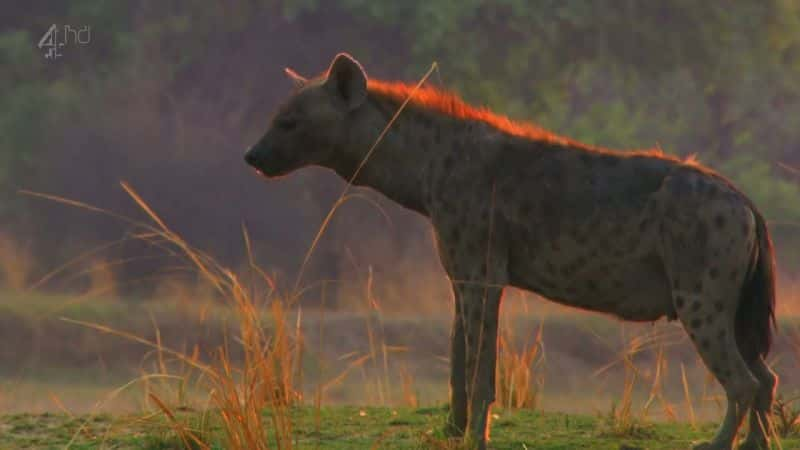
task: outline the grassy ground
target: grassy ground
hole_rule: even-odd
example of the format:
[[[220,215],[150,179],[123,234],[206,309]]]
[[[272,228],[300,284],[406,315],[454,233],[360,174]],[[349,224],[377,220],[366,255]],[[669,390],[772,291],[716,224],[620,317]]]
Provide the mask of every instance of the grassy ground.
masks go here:
[[[617,450],[622,449],[675,450],[689,448],[693,442],[709,438],[716,425],[708,423],[700,425],[694,430],[686,424],[661,423],[641,426],[623,437],[611,431],[599,417],[523,411],[495,411],[492,428],[491,449],[540,449],[544,450],[569,449]],[[311,407],[302,407],[291,410],[293,449],[365,449],[369,448],[402,449],[448,448],[440,432],[446,413],[442,407],[413,409],[401,408],[351,407],[325,407],[319,411]],[[161,418],[144,419],[140,416],[118,416],[100,415],[90,419],[51,414],[34,415],[19,414],[0,417],[0,449],[31,448],[62,448],[75,437],[71,448],[160,449],[183,448],[181,441]],[[202,424],[203,415],[184,412],[185,420],[205,430],[207,442],[222,441],[221,431],[213,425]],[[800,449],[800,437],[782,439],[781,449]],[[266,426],[270,426],[270,418],[267,413],[264,418]],[[75,433],[83,423],[84,431]]]

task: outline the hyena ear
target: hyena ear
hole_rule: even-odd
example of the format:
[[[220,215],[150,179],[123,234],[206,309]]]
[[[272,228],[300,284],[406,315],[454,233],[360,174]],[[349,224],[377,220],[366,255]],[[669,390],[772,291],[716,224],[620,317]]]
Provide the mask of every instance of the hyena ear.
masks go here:
[[[299,89],[305,86],[308,82],[308,80],[297,73],[293,69],[286,67],[284,70],[285,74],[289,77],[295,87]]]
[[[367,77],[361,65],[349,55],[345,53],[340,53],[334,59],[328,71],[325,85],[327,89],[344,102],[348,110],[352,110],[360,106],[366,98],[367,94]]]

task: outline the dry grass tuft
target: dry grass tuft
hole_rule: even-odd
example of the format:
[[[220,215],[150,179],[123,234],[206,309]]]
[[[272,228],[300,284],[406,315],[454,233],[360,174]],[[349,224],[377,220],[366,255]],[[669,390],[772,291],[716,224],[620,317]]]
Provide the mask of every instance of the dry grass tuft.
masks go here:
[[[12,238],[9,234],[0,231],[0,281],[7,287],[13,290],[21,291],[27,287],[34,265],[34,259],[32,254],[28,248]]]
[[[230,357],[230,341],[213,350],[211,363],[202,362],[197,348],[190,354],[163,346],[154,318],[157,339],[153,341],[97,324],[65,320],[146,345],[153,349],[157,360],[155,374],[147,374],[129,384],[139,381],[146,382],[147,399],[165,417],[170,428],[187,447],[210,448],[215,437],[206,430],[190,426],[179,413],[186,408],[186,386],[194,378],[196,386],[207,392],[207,405],[223,426],[225,449],[292,449],[291,429],[288,408],[302,398],[294,384],[302,375],[300,367],[304,342],[298,326],[291,329],[287,324],[283,300],[274,293],[272,280],[251,260],[251,270],[259,276],[253,278],[268,287],[264,297],[252,295],[257,289],[244,285],[236,274],[221,265],[208,255],[192,247],[169,228],[141,197],[124,182],[123,188],[151,220],[148,224],[72,201],[50,196],[45,197],[64,203],[115,216],[134,226],[136,238],[170,248],[176,257],[196,271],[200,278],[213,287],[217,296],[230,303],[236,313],[238,329],[233,340],[245,359],[241,367],[235,367]],[[155,378],[178,381],[177,393],[166,398],[150,381]],[[170,366],[179,361],[181,369],[179,375],[173,375]],[[264,411],[269,412],[270,427],[264,427]],[[245,243],[250,254],[249,236],[243,231]],[[264,323],[264,317],[270,317],[270,323]]]
[[[800,434],[800,407],[793,405],[800,399],[800,395],[787,399],[780,394],[775,399],[772,413],[773,421],[776,434],[782,438]]]
[[[601,374],[617,363],[621,363],[624,369],[623,386],[622,393],[618,401],[613,402],[608,412],[600,414],[602,434],[621,437],[649,437],[652,433],[652,425],[647,418],[654,401],[658,400],[666,417],[675,418],[674,408],[667,402],[663,394],[663,381],[666,375],[667,363],[664,354],[665,338],[669,333],[656,331],[624,339],[625,344],[617,360],[596,371],[595,375]],[[634,392],[636,384],[641,380],[649,378],[637,366],[634,359],[639,353],[656,349],[656,359],[650,387],[650,395],[638,413],[634,411]],[[624,326],[622,332],[624,337]]]
[[[506,408],[521,409],[519,408],[535,409],[538,405],[544,384],[544,366],[545,360],[543,336],[543,324],[540,324],[535,336],[517,349],[515,345],[513,326],[505,326],[498,339],[498,355],[496,371],[496,391],[497,405]]]

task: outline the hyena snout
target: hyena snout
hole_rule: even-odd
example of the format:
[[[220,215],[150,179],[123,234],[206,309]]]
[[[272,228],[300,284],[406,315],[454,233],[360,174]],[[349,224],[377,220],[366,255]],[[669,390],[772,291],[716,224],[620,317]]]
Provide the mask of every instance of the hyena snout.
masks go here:
[[[256,169],[261,174],[268,177],[274,177],[284,175],[290,172],[294,169],[294,164],[286,158],[279,152],[274,149],[271,149],[261,144],[256,144],[246,151],[244,158],[245,162]]]
[[[259,157],[257,152],[255,146],[251,147],[245,152],[244,157],[245,162],[249,165],[258,168],[259,161]]]

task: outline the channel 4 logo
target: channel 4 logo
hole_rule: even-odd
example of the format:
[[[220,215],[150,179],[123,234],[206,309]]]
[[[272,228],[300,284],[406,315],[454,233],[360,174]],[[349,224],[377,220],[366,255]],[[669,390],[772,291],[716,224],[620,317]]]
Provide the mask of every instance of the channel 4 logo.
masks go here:
[[[43,50],[45,59],[54,60],[63,56],[62,50],[70,46],[78,46],[90,44],[91,36],[91,30],[90,26],[75,27],[70,25],[64,25],[60,27],[56,24],[52,24],[39,41],[38,47]]]

